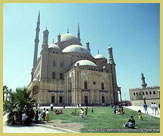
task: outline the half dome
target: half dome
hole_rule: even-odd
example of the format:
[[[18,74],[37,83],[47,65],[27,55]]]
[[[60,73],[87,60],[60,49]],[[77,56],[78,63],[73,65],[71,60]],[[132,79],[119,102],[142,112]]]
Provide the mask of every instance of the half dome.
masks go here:
[[[75,66],[77,66],[79,63],[79,66],[92,66],[97,67],[97,66],[94,62],[87,60],[80,60],[76,62],[72,65]]]
[[[60,47],[58,45],[54,44],[50,44],[48,48],[52,48],[60,50]]]
[[[69,46],[63,49],[62,52],[75,52],[79,53],[90,54],[89,50],[88,50],[80,45],[73,45]]]

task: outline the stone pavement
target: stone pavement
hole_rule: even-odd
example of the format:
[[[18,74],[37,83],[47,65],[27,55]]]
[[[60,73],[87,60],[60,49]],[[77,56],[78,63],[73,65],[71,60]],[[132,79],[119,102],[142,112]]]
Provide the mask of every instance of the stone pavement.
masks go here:
[[[6,122],[7,120],[7,115],[6,113],[3,117],[3,133],[77,133],[77,132],[61,128],[57,127],[55,127],[48,125],[42,125],[42,124],[30,126],[8,126]]]
[[[123,106],[126,108],[131,109],[136,111],[141,110],[142,113],[145,113],[143,106]],[[152,115],[152,110],[149,106],[147,109],[148,113],[148,115],[154,116],[155,117],[160,118],[160,114],[156,114],[157,115],[153,114]],[[158,112],[160,113],[160,111]]]

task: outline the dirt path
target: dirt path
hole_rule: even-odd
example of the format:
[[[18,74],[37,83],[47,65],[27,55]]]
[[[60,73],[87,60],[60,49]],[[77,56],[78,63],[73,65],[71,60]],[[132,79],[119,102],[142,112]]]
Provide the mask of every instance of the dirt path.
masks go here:
[[[80,132],[80,129],[84,127],[82,124],[78,123],[62,123],[62,120],[52,120],[48,123],[46,124],[50,125],[54,127],[58,127],[71,130],[73,131]]]

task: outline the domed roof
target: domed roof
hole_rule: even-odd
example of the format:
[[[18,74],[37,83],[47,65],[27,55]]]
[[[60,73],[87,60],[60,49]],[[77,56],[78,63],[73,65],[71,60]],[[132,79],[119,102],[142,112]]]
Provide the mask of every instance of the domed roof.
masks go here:
[[[61,42],[69,42],[71,44],[80,44],[80,43],[79,39],[75,36],[69,33],[65,33],[67,34],[62,34],[61,37]]]
[[[98,54],[93,57],[96,59],[102,59],[100,58],[106,59],[103,55],[99,54]]]
[[[77,65],[79,62],[79,66],[93,66],[97,67],[97,66],[94,62],[87,60],[80,60],[76,62],[72,65],[74,66],[78,66]]]
[[[38,79],[36,78],[34,78],[33,81],[38,81]]]
[[[73,45],[69,46],[63,49],[62,52],[76,52],[81,53],[90,54],[89,50],[88,50],[80,45]]]
[[[50,44],[49,47],[50,48],[54,48],[60,50],[60,47],[54,44]]]

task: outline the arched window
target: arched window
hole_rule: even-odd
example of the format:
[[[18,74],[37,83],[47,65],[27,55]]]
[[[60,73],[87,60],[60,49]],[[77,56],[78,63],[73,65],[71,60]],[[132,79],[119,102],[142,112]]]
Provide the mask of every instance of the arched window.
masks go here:
[[[101,83],[101,90],[104,90],[104,83]]]
[[[59,103],[62,104],[63,102],[63,97],[61,95],[59,98]]]
[[[152,94],[150,90],[150,96]]]
[[[87,82],[88,81],[84,81],[84,89],[88,89]]]
[[[135,92],[133,93],[134,95],[135,97]]]
[[[102,104],[106,103],[105,102],[105,98],[106,97],[102,96]]]
[[[154,92],[153,90],[153,94],[156,94],[155,90]]]
[[[146,95],[148,95],[148,92],[146,92]]]

